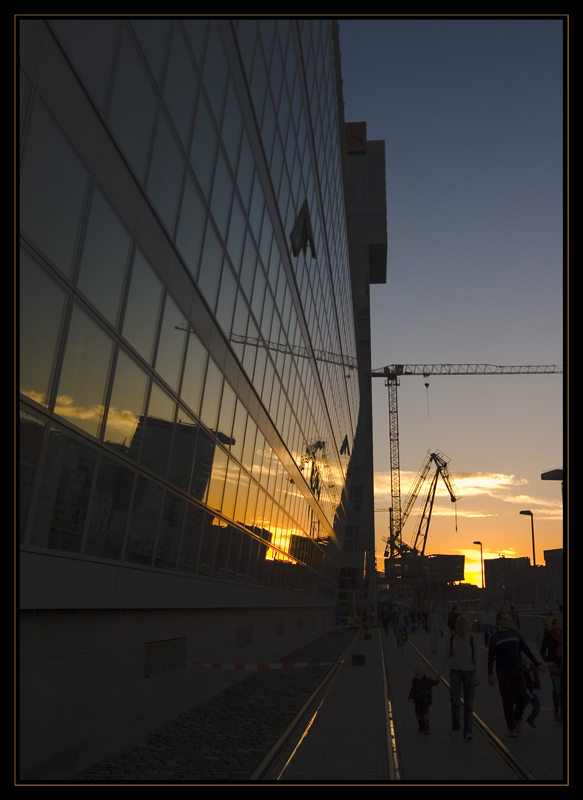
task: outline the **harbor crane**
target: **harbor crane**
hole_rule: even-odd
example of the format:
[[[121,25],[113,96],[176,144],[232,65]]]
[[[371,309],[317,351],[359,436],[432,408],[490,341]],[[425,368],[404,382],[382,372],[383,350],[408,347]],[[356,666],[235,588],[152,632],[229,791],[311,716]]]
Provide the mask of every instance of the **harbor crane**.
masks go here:
[[[401,521],[401,527],[399,531],[393,530],[388,538],[382,540],[386,542],[385,557],[419,555],[424,556],[429,526],[438,480],[441,476],[449,492],[451,501],[455,503],[460,497],[454,483],[448,467],[449,459],[438,450],[434,452],[428,451],[421,467],[412,485],[402,510]],[[427,488],[424,504],[420,511],[413,536],[411,547],[403,542],[401,533],[406,521],[429,474],[432,464],[435,464],[435,471]]]
[[[399,440],[397,389],[401,376],[414,375],[426,377],[433,375],[505,375],[528,374],[554,374],[563,372],[562,366],[551,365],[535,366],[502,366],[486,364],[450,364],[434,365],[419,364],[415,365],[393,365],[373,370],[371,376],[375,378],[385,378],[388,389],[389,413],[389,431],[391,486],[391,516],[390,533],[385,554],[393,556],[409,549],[402,541],[401,531],[411,507],[409,504],[410,494],[405,505],[401,510]],[[426,526],[424,535],[420,534],[424,549],[427,530]],[[425,469],[425,463],[420,473]],[[440,470],[436,470],[436,477]]]

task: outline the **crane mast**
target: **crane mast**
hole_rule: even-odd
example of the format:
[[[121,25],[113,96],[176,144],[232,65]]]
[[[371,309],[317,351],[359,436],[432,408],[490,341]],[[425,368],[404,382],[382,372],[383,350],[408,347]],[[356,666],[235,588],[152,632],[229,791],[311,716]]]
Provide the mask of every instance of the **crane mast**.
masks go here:
[[[397,389],[400,377],[406,375],[416,375],[426,377],[433,375],[505,375],[528,374],[554,374],[563,372],[562,366],[550,365],[518,366],[505,366],[485,364],[450,364],[434,365],[393,365],[371,371],[371,378],[385,378],[388,389],[389,411],[389,439],[391,482],[391,523],[386,555],[394,556],[409,548],[401,542],[401,532],[411,507],[406,506],[402,512],[401,506],[398,407]],[[424,547],[430,515],[430,511],[424,536],[418,533],[423,539],[423,549]]]

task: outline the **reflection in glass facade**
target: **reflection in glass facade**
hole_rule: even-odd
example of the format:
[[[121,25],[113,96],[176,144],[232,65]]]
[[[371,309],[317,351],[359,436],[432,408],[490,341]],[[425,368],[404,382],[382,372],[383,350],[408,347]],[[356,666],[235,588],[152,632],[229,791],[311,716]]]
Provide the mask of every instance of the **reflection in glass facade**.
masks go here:
[[[347,514],[347,476],[359,415],[360,391],[355,369],[358,360],[345,205],[345,180],[331,21],[178,20],[34,21],[36,40],[59,56],[80,101],[59,104],[31,58],[23,64],[21,232],[21,379],[23,462],[20,545],[26,550],[74,553],[77,559],[336,597]]]

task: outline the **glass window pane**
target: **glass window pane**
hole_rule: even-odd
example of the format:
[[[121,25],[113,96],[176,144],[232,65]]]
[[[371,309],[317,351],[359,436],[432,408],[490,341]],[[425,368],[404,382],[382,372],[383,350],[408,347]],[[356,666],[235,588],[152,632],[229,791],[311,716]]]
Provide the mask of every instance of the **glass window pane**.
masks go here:
[[[233,185],[230,173],[225,159],[221,151],[219,150],[210,204],[212,213],[220,233],[224,238],[226,231],[233,190]]]
[[[224,378],[222,373],[212,358],[209,358],[200,418],[205,425],[213,432],[216,430],[223,382]]]
[[[33,415],[21,410],[19,431],[20,471],[19,515],[20,541],[23,541],[31,503],[41,453],[45,424]]]
[[[78,287],[112,325],[117,325],[120,304],[132,242],[131,238],[100,192],[96,190],[93,198],[87,232],[84,243],[78,282]]]
[[[159,116],[147,186],[148,193],[168,230],[173,237],[179,198],[182,186],[182,177],[184,169],[183,158],[179,150],[174,136],[167,122],[165,115],[161,113]]]
[[[156,537],[163,492],[162,487],[138,474],[132,512],[124,555],[124,561],[128,562],[151,565]]]
[[[248,415],[246,429],[244,449],[242,459],[242,463],[249,473],[251,472],[254,464],[255,456],[255,442],[257,431],[257,427],[252,418]]]
[[[183,20],[183,24],[185,28],[195,57],[199,65],[202,63],[204,47],[208,25],[208,21],[204,20]]]
[[[176,239],[176,243],[192,276],[196,281],[200,253],[206,216],[206,212],[198,191],[191,177],[187,174]]]
[[[171,448],[176,405],[171,399],[157,384],[153,382],[147,416],[144,421],[144,430],[142,436],[143,441],[141,450],[140,463],[144,466],[165,478]]]
[[[91,19],[93,20],[51,20],[51,26],[54,30],[75,64],[85,84],[89,89],[97,102],[100,109],[104,110],[111,68],[119,26],[119,21],[109,20]]]
[[[148,384],[148,377],[132,359],[120,349],[118,356],[115,375],[104,437],[105,443],[135,459],[138,457]]]
[[[22,136],[32,92],[32,83],[22,68],[20,66],[20,88],[19,97],[20,103],[19,108],[20,138]]]
[[[141,253],[137,250],[135,256],[123,328],[123,335],[127,340],[148,363],[152,363],[154,343],[158,327],[158,322],[162,305],[163,291],[162,283]]]
[[[206,515],[201,509],[189,503],[187,509],[180,551],[180,556],[178,566],[179,570],[192,573],[196,572],[200,553],[203,536],[203,532]]]
[[[55,408],[55,413],[67,419],[93,436],[99,437],[103,420],[104,407],[114,346],[112,340],[76,305],[72,315]]]
[[[134,472],[115,460],[103,457],[100,461],[96,484],[89,514],[88,530],[84,552],[88,555],[117,560],[121,558],[122,548],[128,519]]]
[[[131,20],[131,25],[135,32],[142,50],[154,77],[159,85],[161,80],[164,63],[164,58],[170,25],[170,21],[161,19],[152,20],[144,19]]]
[[[247,234],[244,253],[241,264],[240,281],[244,292],[248,300],[251,299],[253,283],[257,266],[257,254],[253,238],[249,230]]]
[[[20,274],[20,391],[46,407],[50,402],[50,395],[54,374],[55,361],[62,331],[66,295],[36,264],[25,251],[21,249]]]
[[[223,389],[218,427],[218,431],[225,438],[220,440],[226,445],[231,445],[231,436],[235,411],[236,395],[229,383],[225,380],[223,385]]]
[[[217,139],[215,129],[203,95],[200,94],[197,106],[194,130],[189,158],[203,193],[208,198],[210,178],[214,164]]]
[[[177,422],[175,428],[174,439],[171,456],[169,475],[170,482],[182,489],[187,490],[189,485],[196,446],[198,427],[193,419],[179,408]]]
[[[242,117],[235,90],[231,82],[229,88],[222,127],[222,138],[233,170],[236,170],[239,145],[242,127]]]
[[[176,568],[182,525],[186,508],[186,502],[170,492],[166,492],[162,515],[158,540],[156,548],[155,567],[172,570]]]
[[[227,473],[228,457],[219,447],[215,448],[212,468],[210,478],[208,496],[206,502],[210,507],[219,511],[221,510],[224,491]]]
[[[178,390],[183,359],[188,333],[188,326],[184,316],[169,294],[167,293],[164,313],[156,359],[155,369],[174,390]]]
[[[198,285],[200,289],[210,306],[214,312],[217,296],[223,258],[223,250],[209,219],[206,228],[205,241],[198,279]]]
[[[200,546],[200,552],[197,572],[202,575],[208,576],[212,575],[218,539],[217,534],[217,526],[215,523],[216,518],[207,514],[205,516]]]
[[[239,524],[244,525],[246,521],[246,517],[245,517],[249,492],[250,479],[249,475],[242,470],[240,471],[235,509],[233,515],[233,519],[237,521]]]
[[[216,119],[220,122],[223,102],[228,74],[228,66],[221,36],[216,22],[211,22],[206,51],[203,75],[203,79],[213,106]]]
[[[80,552],[83,530],[86,517],[90,490],[96,459],[95,451],[72,437],[52,427],[49,436],[49,441],[45,458],[35,516],[30,541],[33,545],[71,552]]]
[[[235,442],[231,447],[231,453],[241,462],[244,441],[246,424],[248,413],[244,405],[238,400],[232,434],[232,438]]]
[[[117,65],[109,111],[109,123],[129,161],[140,179],[144,179],[157,102],[155,93],[141,61],[129,36],[125,34]]]
[[[179,25],[175,25],[164,88],[164,100],[184,146],[186,147],[196,94],[198,81]]]
[[[211,536],[214,538],[214,559],[212,573],[213,576],[223,578],[233,578],[234,574],[229,569],[229,553],[232,529],[229,525],[216,517],[213,521]]]
[[[190,408],[197,417],[199,415],[200,405],[208,355],[207,351],[194,331],[190,329],[189,334],[188,347],[185,364],[184,375],[180,395],[182,399]]]
[[[20,226],[66,276],[71,275],[85,200],[89,184],[89,174],[49,115],[42,102],[36,101],[30,128],[26,141],[20,187]]]
[[[266,281],[264,273],[261,268],[257,268],[255,278],[251,303],[252,310],[255,316],[255,319],[259,321],[261,320],[264,303],[265,290],[266,286]]]
[[[239,274],[240,263],[243,246],[245,240],[246,222],[237,196],[235,195],[232,209],[227,242],[227,250],[236,274]]]
[[[246,132],[244,132],[237,174],[237,183],[239,190],[245,208],[248,210],[254,171],[254,160],[252,152]]]
[[[231,331],[235,302],[237,295],[237,284],[229,263],[225,260],[222,271],[220,288],[217,301],[216,317],[225,334],[229,335]]]
[[[193,472],[191,481],[190,494],[196,499],[204,502],[207,491],[213,463],[215,449],[216,445],[215,441],[202,430],[199,430],[197,441],[196,453],[193,468]]]
[[[232,459],[228,459],[228,465],[224,493],[223,498],[222,513],[233,520],[235,514],[235,508],[240,472],[240,468]]]

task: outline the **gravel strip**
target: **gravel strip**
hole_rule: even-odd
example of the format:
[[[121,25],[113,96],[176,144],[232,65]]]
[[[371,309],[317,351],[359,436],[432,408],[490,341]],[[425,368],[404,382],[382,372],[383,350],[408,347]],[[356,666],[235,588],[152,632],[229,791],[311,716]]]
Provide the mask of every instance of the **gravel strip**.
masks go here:
[[[247,781],[327,673],[329,667],[304,667],[295,669],[282,669],[259,671],[181,714],[165,725],[76,775],[70,780],[100,782],[175,781]],[[311,662],[336,661],[356,636],[355,629],[336,629],[283,658],[283,662]]]

